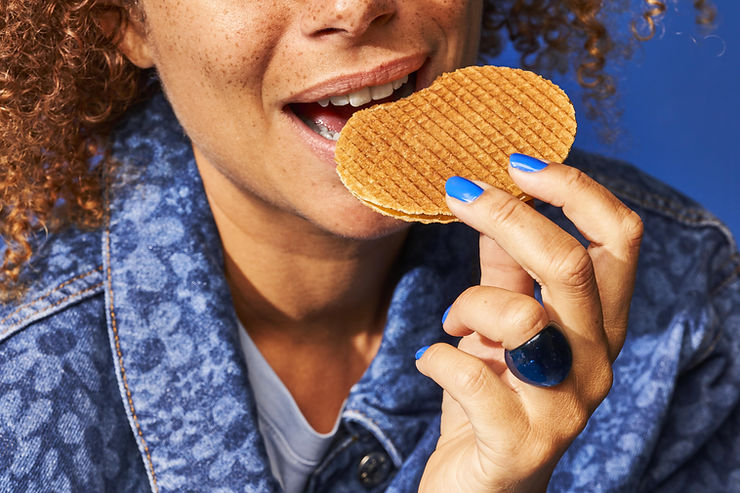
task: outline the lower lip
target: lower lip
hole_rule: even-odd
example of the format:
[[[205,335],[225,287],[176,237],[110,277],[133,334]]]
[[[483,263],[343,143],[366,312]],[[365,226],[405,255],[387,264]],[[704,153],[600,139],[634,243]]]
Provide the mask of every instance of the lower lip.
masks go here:
[[[326,162],[333,167],[337,167],[334,158],[336,146],[336,142],[325,138],[316,133],[310,128],[294,113],[286,107],[285,112],[299,136],[313,151],[321,160]]]

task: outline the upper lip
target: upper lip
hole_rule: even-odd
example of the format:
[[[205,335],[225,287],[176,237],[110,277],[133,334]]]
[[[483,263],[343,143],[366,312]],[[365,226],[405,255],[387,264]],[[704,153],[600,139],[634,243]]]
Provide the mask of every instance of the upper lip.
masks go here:
[[[370,70],[351,74],[333,76],[300,91],[288,97],[285,104],[300,103],[310,103],[326,99],[332,96],[347,94],[354,92],[365,87],[382,85],[391,82],[420,69],[426,59],[426,55],[416,54],[391,61],[382,63]]]

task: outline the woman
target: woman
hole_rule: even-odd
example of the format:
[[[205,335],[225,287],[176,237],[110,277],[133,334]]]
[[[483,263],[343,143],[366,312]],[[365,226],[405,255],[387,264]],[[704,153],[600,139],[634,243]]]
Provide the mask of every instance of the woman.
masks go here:
[[[610,86],[601,73],[609,40],[597,17],[599,2],[552,2],[546,6],[462,0],[252,2],[197,0],[142,0],[117,9],[113,2],[11,2],[4,8],[2,89],[4,186],[5,290],[14,297],[0,312],[0,399],[3,416],[0,485],[7,491],[418,491],[623,491],[733,490],[740,474],[740,454],[734,453],[740,368],[734,358],[740,289],[736,248],[705,213],[680,196],[625,165],[574,152],[569,166],[513,155],[509,173],[524,191],[542,201],[539,212],[495,189],[459,178],[448,182],[448,205],[466,226],[413,227],[370,211],[350,196],[334,173],[332,141],[318,134],[342,125],[347,113],[333,106],[316,118],[316,102],[409,78],[415,91],[439,74],[476,61],[483,12],[492,30],[507,25],[523,53],[535,53],[538,34],[549,40],[548,54],[562,53],[583,37],[588,54],[578,70],[583,82],[606,94]],[[564,336],[573,359],[563,380],[523,382],[508,368],[504,354],[529,356],[536,335]],[[140,81],[124,57],[141,70],[156,69],[158,80]],[[105,130],[114,122],[109,155],[103,155]],[[615,191],[628,206],[578,168],[582,168]],[[141,102],[124,112],[139,93]]]

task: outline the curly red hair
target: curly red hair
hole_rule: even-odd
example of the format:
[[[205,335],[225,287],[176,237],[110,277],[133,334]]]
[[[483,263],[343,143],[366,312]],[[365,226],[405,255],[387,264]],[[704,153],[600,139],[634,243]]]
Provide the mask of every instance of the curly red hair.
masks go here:
[[[127,21],[136,0],[124,0],[119,8],[106,0],[5,0],[0,8],[0,202],[0,236],[5,245],[0,270],[0,295],[20,294],[23,267],[33,255],[32,238],[36,231],[70,225],[85,228],[97,227],[102,221],[101,161],[105,160],[106,138],[113,124],[143,92],[143,74],[116,49],[117,34]],[[613,81],[604,73],[607,57],[613,47],[609,31],[601,18],[602,0],[485,0],[482,51],[492,56],[500,53],[505,36],[521,54],[523,66],[544,70],[560,67],[568,60],[574,60],[573,68],[580,83],[594,100],[604,99],[614,92]],[[644,0],[646,7],[640,18],[648,30],[645,34],[633,27],[637,39],[646,39],[654,33],[655,20],[666,7],[659,0]],[[694,0],[700,23],[712,23],[715,11],[706,0]],[[119,29],[106,33],[97,22],[104,9],[117,15]]]

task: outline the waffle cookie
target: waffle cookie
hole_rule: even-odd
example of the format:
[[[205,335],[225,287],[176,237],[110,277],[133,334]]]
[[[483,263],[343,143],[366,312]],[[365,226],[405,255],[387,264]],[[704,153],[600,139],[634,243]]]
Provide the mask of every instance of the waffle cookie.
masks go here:
[[[522,199],[527,198],[510,178],[507,171],[509,154],[520,153],[555,162],[562,162],[568,154],[576,133],[575,111],[566,94],[556,85],[532,72],[504,67],[474,66],[441,75],[432,85],[398,101],[375,105],[354,114],[341,131],[335,153],[338,174],[344,184],[359,200],[379,212],[408,221],[445,223],[457,220],[446,207],[444,185],[448,177],[455,175],[485,182],[505,190]]]

